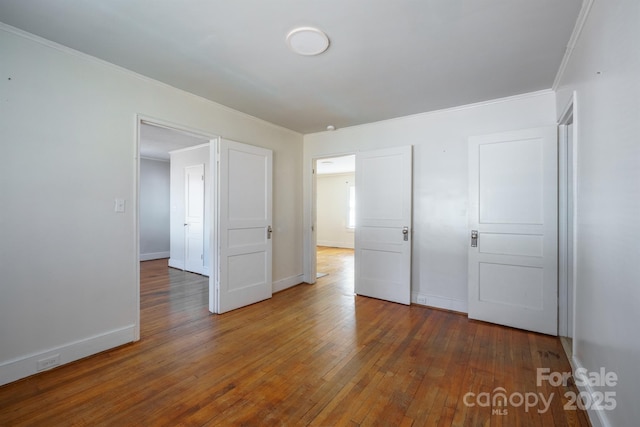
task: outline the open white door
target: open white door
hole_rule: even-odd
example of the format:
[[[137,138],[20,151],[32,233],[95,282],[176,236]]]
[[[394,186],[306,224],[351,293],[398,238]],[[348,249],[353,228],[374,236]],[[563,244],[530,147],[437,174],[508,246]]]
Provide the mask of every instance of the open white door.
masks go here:
[[[355,290],[356,294],[410,305],[412,200],[412,146],[402,147],[356,153],[356,213],[355,258]]]
[[[222,313],[270,298],[272,294],[272,242],[271,238],[272,204],[272,150],[221,139],[219,143],[218,214],[219,234],[219,267],[216,312]]]
[[[557,131],[555,126],[469,138],[469,209],[470,243],[468,255],[469,305],[469,318],[481,320],[557,336],[557,152]]]
[[[205,164],[198,164],[185,167],[185,220],[184,224],[185,230],[185,259],[184,270],[200,274],[204,274],[204,197],[205,193],[204,182]]]

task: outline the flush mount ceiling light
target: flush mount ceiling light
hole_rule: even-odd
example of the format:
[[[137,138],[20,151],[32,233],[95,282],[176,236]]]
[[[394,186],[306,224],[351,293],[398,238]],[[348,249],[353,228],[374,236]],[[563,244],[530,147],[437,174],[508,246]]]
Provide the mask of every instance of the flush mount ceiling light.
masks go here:
[[[286,37],[287,44],[292,51],[300,55],[311,56],[320,54],[327,50],[329,43],[329,38],[325,33],[316,28],[310,27],[299,27],[289,32]]]

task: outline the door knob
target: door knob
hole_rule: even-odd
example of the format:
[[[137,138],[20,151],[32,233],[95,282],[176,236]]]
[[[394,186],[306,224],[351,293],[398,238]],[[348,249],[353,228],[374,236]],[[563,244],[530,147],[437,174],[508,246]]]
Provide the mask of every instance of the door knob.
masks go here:
[[[404,226],[402,230],[403,238],[404,241],[408,241],[408,238],[409,230],[408,226]]]
[[[472,230],[471,233],[471,247],[477,247],[478,233],[478,231],[476,230]]]

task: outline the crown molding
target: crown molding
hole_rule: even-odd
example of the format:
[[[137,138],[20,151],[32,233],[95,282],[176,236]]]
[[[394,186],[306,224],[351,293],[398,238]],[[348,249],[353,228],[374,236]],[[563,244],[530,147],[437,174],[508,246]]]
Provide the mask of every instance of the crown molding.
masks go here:
[[[553,83],[552,88],[556,92],[563,76],[565,72],[575,47],[583,29],[593,5],[594,0],[583,0],[582,6],[575,25],[568,43],[561,63]]]

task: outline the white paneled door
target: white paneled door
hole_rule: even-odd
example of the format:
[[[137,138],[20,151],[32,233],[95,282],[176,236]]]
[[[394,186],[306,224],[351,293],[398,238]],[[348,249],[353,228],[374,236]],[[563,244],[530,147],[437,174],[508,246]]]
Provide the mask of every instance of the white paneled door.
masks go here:
[[[204,274],[204,194],[205,190],[204,185],[204,163],[185,167],[185,219],[184,223],[185,231],[185,270],[200,274]]]
[[[557,335],[557,155],[557,131],[555,127],[548,127],[469,138],[469,238],[468,267],[469,293],[468,297],[470,318],[547,334]]]
[[[218,209],[219,269],[215,312],[222,313],[270,298],[272,294],[272,163],[273,155],[271,150],[221,139],[219,143]]]
[[[412,146],[394,148],[356,153],[356,187],[355,276],[355,290],[356,294],[410,305],[411,287],[412,165]]]

